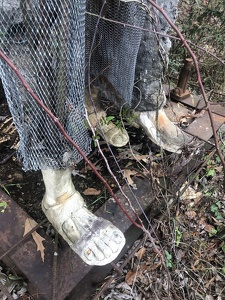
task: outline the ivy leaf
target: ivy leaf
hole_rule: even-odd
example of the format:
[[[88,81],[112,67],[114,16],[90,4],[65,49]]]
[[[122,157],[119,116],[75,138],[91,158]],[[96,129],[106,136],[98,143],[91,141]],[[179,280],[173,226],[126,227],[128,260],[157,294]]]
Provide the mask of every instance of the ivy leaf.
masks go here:
[[[206,175],[207,177],[212,176],[216,175],[215,174],[215,170],[212,168],[210,168],[207,173]]]

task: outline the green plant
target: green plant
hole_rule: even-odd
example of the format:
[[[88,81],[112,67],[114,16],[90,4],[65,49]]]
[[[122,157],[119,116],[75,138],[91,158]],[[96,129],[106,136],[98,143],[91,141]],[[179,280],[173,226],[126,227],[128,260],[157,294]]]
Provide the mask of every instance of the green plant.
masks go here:
[[[222,250],[225,254],[225,241],[222,246]],[[224,261],[224,263],[225,263],[225,262]]]
[[[100,121],[100,125],[109,125],[110,122],[115,119],[115,116],[109,116],[111,115],[104,117],[102,117]]]
[[[7,188],[8,185],[4,184],[6,183],[0,182],[0,188],[2,188],[9,196],[10,194],[10,193]]]
[[[94,143],[94,147],[97,147],[97,141],[100,140],[100,136],[97,134],[94,136],[92,136],[92,139]]]
[[[7,183],[7,181],[3,181],[5,182],[0,182],[0,188],[2,188],[10,197],[10,191],[9,193],[8,187],[17,186],[25,185],[28,183]]]
[[[217,202],[212,204],[210,208],[212,213],[214,213],[216,219],[220,221],[221,220],[223,219],[222,214],[220,212],[221,207],[221,203],[222,202],[218,201]]]
[[[133,110],[125,108],[124,106],[121,111],[121,115],[122,119],[126,120],[127,123],[132,126],[136,127],[138,126],[137,123],[137,116],[135,115]]]
[[[165,252],[165,261],[166,265],[168,268],[172,268],[172,256],[166,249]]]
[[[210,233],[209,234],[210,237],[212,237],[216,235],[218,231],[216,230],[218,229],[212,228]]]
[[[99,197],[93,201],[93,202],[88,205],[88,208],[91,208],[92,207],[100,201],[100,203],[104,203],[105,199],[106,200],[105,196],[101,196]]]
[[[186,40],[192,42],[192,46],[198,58],[204,84],[209,90],[214,89],[224,90],[225,86],[224,77],[225,67],[207,52],[201,51],[201,48],[212,53],[223,60],[224,55],[225,37],[225,29],[224,0],[198,1],[200,0],[179,0],[178,15],[176,22],[178,27]],[[180,69],[183,63],[183,60],[189,55],[186,50],[181,44],[180,41],[175,40],[173,43],[169,67],[170,73],[172,77],[177,77]],[[192,82],[198,83],[194,73],[191,76]],[[197,47],[194,49],[194,43]]]
[[[179,246],[180,243],[182,238],[182,234],[181,231],[180,231],[178,226],[175,227],[176,241],[176,246]]]
[[[206,177],[210,177],[214,176],[216,172],[214,168],[210,165],[211,166],[207,169],[206,176]]]
[[[5,208],[6,209],[8,205],[7,202],[0,202],[0,212],[3,213],[5,212]]]

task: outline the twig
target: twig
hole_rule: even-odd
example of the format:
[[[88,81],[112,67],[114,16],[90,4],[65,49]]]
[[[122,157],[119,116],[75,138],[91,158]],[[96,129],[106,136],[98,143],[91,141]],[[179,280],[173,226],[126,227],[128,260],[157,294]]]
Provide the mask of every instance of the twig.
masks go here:
[[[179,191],[178,197],[180,198],[191,184],[202,170],[207,164],[210,158],[215,154],[216,150],[217,149],[215,149],[211,151],[206,159],[202,162],[197,171],[196,171],[194,176],[189,180],[188,179],[188,183],[183,187],[182,191]]]
[[[99,298],[103,293],[104,291],[108,289],[108,288],[112,282],[118,275],[119,274],[121,275],[123,272],[124,267],[127,265],[134,255],[143,244],[147,238],[144,236],[135,248],[131,251],[129,255],[124,261],[121,265],[120,267],[116,267],[115,269],[115,273],[110,277],[108,279],[100,289],[99,292],[90,300],[99,300]],[[113,266],[114,268],[114,265]]]
[[[17,151],[13,151],[13,152],[8,155],[7,155],[0,161],[0,165],[2,165],[6,163],[16,152]]]
[[[155,230],[157,226],[157,224],[154,224],[149,231],[149,233],[143,236],[143,237],[136,247],[132,250],[128,256],[123,262],[120,266],[115,268],[115,273],[110,277],[107,280],[97,293],[91,300],[99,300],[99,298],[103,293],[105,291],[109,288],[110,284],[114,281],[117,276],[122,274],[123,272],[123,270],[129,262],[133,257],[134,255],[138,250],[144,243],[146,240],[146,236],[149,237],[149,235],[150,234],[155,232]],[[158,219],[158,221],[162,221],[166,218],[166,214],[164,212]],[[169,207],[173,207],[177,201],[177,200],[175,197],[174,199],[169,205]],[[154,243],[153,246],[155,249]],[[169,276],[168,276],[169,278],[171,277]]]
[[[139,228],[141,228],[146,235],[147,235],[159,257],[163,258],[163,254],[159,251],[157,246],[156,246],[155,242],[150,233],[144,226],[138,215],[135,211],[128,197],[126,196],[121,188],[117,179],[113,174],[105,157],[102,152],[98,144],[98,146],[99,150],[105,162],[110,173],[113,177],[121,191],[123,195],[128,202],[130,207],[134,213],[136,218],[140,223],[141,224]],[[104,0],[101,7],[96,24],[96,27],[94,32],[90,49],[90,54],[88,60],[88,86],[90,98],[93,105],[94,111],[97,116],[97,113],[92,96],[91,89],[91,84],[90,80],[91,76],[90,72],[91,68],[91,56],[94,45],[97,32],[97,28],[99,23],[102,16],[103,10],[106,3],[106,0]],[[130,190],[136,201],[141,210],[149,225],[152,228],[150,221],[145,213],[142,208],[140,203],[136,197],[131,189]],[[92,129],[93,134],[95,133],[92,126],[89,127]],[[98,124],[101,129],[101,127],[99,121],[98,120]],[[107,140],[108,139],[105,139],[107,143],[108,147],[109,146]],[[116,159],[114,159],[117,165],[118,165]],[[103,137],[104,136],[104,132],[102,132]],[[88,119],[87,117],[87,121],[90,123]],[[111,152],[113,156],[114,158],[114,154]]]

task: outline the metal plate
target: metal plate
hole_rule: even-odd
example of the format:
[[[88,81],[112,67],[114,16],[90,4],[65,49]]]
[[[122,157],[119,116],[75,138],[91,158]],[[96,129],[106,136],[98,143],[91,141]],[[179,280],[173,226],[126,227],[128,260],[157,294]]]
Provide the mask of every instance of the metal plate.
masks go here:
[[[58,251],[57,268],[56,297],[54,300],[73,299],[83,300],[88,299],[98,283],[105,278],[112,268],[110,264],[104,267],[92,267],[85,264],[68,246],[63,240],[60,240],[60,248]],[[31,236],[24,242],[19,245],[9,256],[21,271],[35,287],[32,292],[35,299],[47,300],[52,299],[52,273],[54,254],[53,243],[43,230],[39,233],[45,238],[44,244],[45,248],[45,262],[41,261],[40,253],[37,248]],[[8,205],[4,213],[1,213],[0,224],[1,247],[4,254],[9,249],[23,237],[24,227],[25,221],[28,216],[14,201],[0,189],[0,202],[7,202]],[[95,213],[109,220],[122,230],[128,237],[126,246],[120,256],[123,255],[140,235],[142,231],[133,225],[114,201],[110,199]],[[132,205],[135,207],[138,214],[142,213],[138,204],[135,200],[134,194],[139,201],[142,208],[146,210],[153,206],[152,202],[154,198],[149,180],[137,178],[135,182],[137,186],[137,190],[132,190],[127,186],[122,187],[124,192],[129,198]],[[128,212],[135,218],[134,214],[131,210],[130,205],[124,198],[119,191],[116,195]],[[129,233],[132,228],[132,234]],[[119,256],[116,261],[120,258]]]
[[[211,122],[207,109],[202,116],[195,118],[195,119],[188,127],[184,129],[184,131],[204,141],[208,141],[213,135],[213,131],[212,129]],[[222,107],[222,106],[215,103],[210,103],[211,110],[212,112],[215,129],[218,130],[225,122],[225,107]],[[187,98],[179,101],[178,103],[185,105],[194,109],[200,110],[205,108],[205,103],[201,96],[191,96]]]
[[[190,134],[199,138],[204,141],[208,141],[213,135],[213,132],[209,115],[206,110],[206,112],[202,115],[204,116],[195,119],[184,131]],[[214,113],[213,114],[213,120],[216,131],[217,130],[223,125],[225,121],[225,117],[223,116],[218,115]]]

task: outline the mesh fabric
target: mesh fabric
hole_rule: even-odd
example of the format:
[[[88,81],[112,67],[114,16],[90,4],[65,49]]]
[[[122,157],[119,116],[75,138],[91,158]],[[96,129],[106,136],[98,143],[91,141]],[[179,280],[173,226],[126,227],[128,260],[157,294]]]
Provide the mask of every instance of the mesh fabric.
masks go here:
[[[85,0],[73,1],[37,1],[32,1],[13,1],[5,6],[2,0],[0,8],[1,16],[0,23],[1,37],[1,49],[4,53],[16,66],[32,89],[49,109],[59,120],[73,140],[78,144],[86,155],[90,150],[90,140],[84,120],[84,80],[85,58]],[[11,69],[1,59],[0,64],[0,74],[6,95],[7,101],[20,137],[20,145],[18,154],[22,161],[24,170],[33,170],[49,168],[60,168],[67,167],[80,161],[82,157],[66,140],[52,120],[27,92]]]
[[[168,24],[158,12],[150,6],[148,0],[107,0],[104,6],[105,0],[9,0],[0,2],[0,49],[13,62],[32,89],[49,109],[60,121],[68,133],[86,155],[90,152],[90,138],[84,120],[84,94],[85,87],[89,83],[99,86],[104,97],[115,102],[119,106],[124,105],[140,110],[155,110],[165,102],[161,89],[161,80],[170,46],[169,38],[157,36],[156,32],[166,33],[169,28]],[[51,119],[35,101],[26,90],[13,72],[4,61],[0,59],[0,74],[10,109],[20,137],[20,147],[18,153],[23,162],[23,169],[32,170],[50,168],[64,168],[77,163],[82,158],[78,151],[69,144]],[[163,1],[157,1],[173,18],[176,10],[177,0]]]

